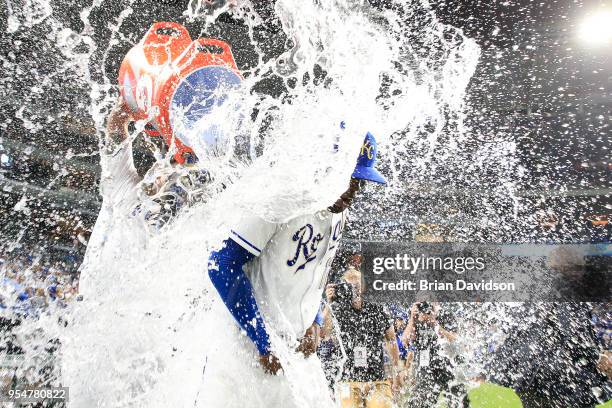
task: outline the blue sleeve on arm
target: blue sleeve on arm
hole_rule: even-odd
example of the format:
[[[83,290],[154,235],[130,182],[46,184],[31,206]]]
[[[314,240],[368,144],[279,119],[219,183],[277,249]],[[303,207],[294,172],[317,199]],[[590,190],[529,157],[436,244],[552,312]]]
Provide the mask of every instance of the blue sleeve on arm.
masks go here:
[[[223,243],[223,247],[218,251],[212,252],[209,258],[208,272],[212,282],[226,306],[242,328],[246,331],[247,335],[255,344],[260,354],[265,355],[270,352],[270,346],[269,337],[255,299],[251,283],[243,270],[243,265],[253,259],[253,255],[231,239],[226,239]]]
[[[314,320],[314,324],[315,322],[319,327],[323,327],[324,323],[323,308],[323,303],[321,303],[320,307]]]

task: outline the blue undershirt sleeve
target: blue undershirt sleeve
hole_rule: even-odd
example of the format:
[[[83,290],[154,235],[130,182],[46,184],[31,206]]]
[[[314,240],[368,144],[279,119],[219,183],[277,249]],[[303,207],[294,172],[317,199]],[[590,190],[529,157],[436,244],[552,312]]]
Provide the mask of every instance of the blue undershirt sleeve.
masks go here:
[[[323,327],[324,323],[324,319],[323,310],[324,305],[322,302],[321,304],[318,311],[316,317],[315,315],[314,323],[318,325],[319,327]]]
[[[226,239],[221,249],[210,254],[208,265],[208,272],[211,280],[227,308],[239,324],[246,332],[249,338],[253,341],[261,355],[267,355],[270,351],[270,343],[268,334],[258,308],[251,283],[243,269],[243,265],[252,260],[255,256],[231,239]]]

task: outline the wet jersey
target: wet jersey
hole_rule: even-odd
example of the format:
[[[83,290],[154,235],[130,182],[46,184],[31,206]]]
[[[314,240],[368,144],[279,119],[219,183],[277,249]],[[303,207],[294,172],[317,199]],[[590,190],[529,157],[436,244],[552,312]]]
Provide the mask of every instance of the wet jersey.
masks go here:
[[[284,224],[269,223],[259,218],[245,218],[231,231],[230,238],[256,257],[242,268],[251,282],[257,303],[266,320],[282,330],[291,329],[296,337],[301,337],[314,320],[318,311],[323,290],[326,284],[330,266],[337,250],[346,220],[347,211],[340,213],[332,213],[327,209],[314,214],[297,217]],[[291,327],[287,328],[287,322]]]

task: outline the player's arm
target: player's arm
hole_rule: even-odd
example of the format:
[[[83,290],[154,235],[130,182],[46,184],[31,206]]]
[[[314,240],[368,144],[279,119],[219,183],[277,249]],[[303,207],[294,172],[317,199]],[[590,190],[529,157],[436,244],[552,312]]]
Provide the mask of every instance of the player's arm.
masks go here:
[[[105,138],[106,152],[109,153],[113,152],[117,147],[127,139],[129,134],[128,130],[128,126],[131,121],[133,121],[129,108],[120,96],[119,97],[107,118],[107,122],[105,134]]]
[[[227,308],[236,320],[256,346],[260,355],[260,361],[266,370],[275,374],[281,367],[277,359],[270,351],[270,339],[258,307],[251,282],[242,267],[256,257],[261,255],[261,251],[275,232],[275,225],[256,218],[247,217],[242,220],[230,234],[229,238],[224,241],[220,249],[210,254],[208,272],[211,280]]]
[[[300,341],[300,343],[296,351],[302,353],[305,357],[309,357],[311,355],[315,353],[319,343],[320,335],[320,327],[317,323],[313,323],[306,331],[304,335]]]
[[[320,338],[325,339],[329,338],[332,334],[333,330],[333,323],[330,314],[330,309],[327,303],[325,303],[322,310],[322,323],[320,333]]]
[[[209,258],[208,272],[209,276],[225,305],[241,327],[245,330],[248,336],[256,346],[260,355],[268,355],[270,351],[270,340],[256,302],[251,283],[244,271],[243,266],[255,257],[255,256],[230,238],[223,241],[222,249],[212,252]]]
[[[305,357],[309,357],[311,355],[315,353],[320,343],[322,327],[324,326],[323,308],[323,304],[321,304],[313,323],[306,331],[300,342],[300,343],[296,351],[301,352]]]
[[[128,128],[129,123],[133,121],[129,108],[121,98],[119,98],[107,118],[107,122],[105,134],[105,146],[101,155],[102,176],[101,187],[104,196],[114,198],[119,201],[126,202],[134,198],[134,188],[141,180],[134,165],[132,154],[132,146],[128,138],[129,135]]]

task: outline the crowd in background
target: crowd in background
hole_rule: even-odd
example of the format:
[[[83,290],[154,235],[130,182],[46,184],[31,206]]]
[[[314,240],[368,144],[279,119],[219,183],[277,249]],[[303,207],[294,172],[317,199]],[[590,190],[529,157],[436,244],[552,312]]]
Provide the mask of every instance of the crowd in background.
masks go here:
[[[359,273],[351,261],[337,280],[328,286],[323,307],[318,352],[333,396],[342,408],[364,407],[377,408],[405,407],[416,408],[436,407],[444,399],[447,408],[470,406],[468,390],[485,382],[513,389],[525,408],[571,407],[588,408],[612,398],[612,310],[609,303],[527,303],[519,304],[487,303],[451,303],[421,302],[410,305],[376,306],[362,299]],[[391,332],[394,341],[388,341]]]
[[[72,262],[72,255],[68,254],[63,261],[53,260],[46,260],[43,256],[24,251],[12,252],[0,254],[0,273],[2,277],[0,288],[0,307],[3,311],[12,313],[15,317],[36,317],[50,306],[63,307],[69,302],[78,297],[78,274],[69,271],[65,264]]]
[[[65,308],[69,303],[79,298],[78,291],[78,277],[74,267],[79,261],[78,255],[69,252],[53,258],[29,248],[14,248],[0,253],[0,271],[2,278],[0,285],[0,367],[0,387],[5,390],[25,385],[44,387],[51,386],[59,374],[59,365],[56,360],[61,347],[59,339],[49,336],[44,329],[37,324],[39,318],[45,314]],[[59,318],[58,324],[66,324]],[[23,325],[29,321],[32,325]]]
[[[400,407],[425,408],[437,406],[444,399],[448,408],[469,406],[469,389],[483,382],[493,383],[516,390],[525,408],[556,407],[592,407],[599,400],[612,399],[612,309],[605,303],[528,304],[510,306],[502,304],[421,302],[410,305],[373,305],[362,299],[361,257],[356,251],[340,255],[333,281],[327,286],[316,326],[316,350],[327,378],[331,393],[342,408],[362,407],[373,408]],[[0,305],[4,342],[0,351],[9,355],[22,353],[11,332],[22,319],[36,319],[49,308],[64,308],[72,301],[78,300],[78,275],[73,267],[79,261],[69,252],[63,258],[50,260],[30,249],[0,253]],[[445,242],[435,225],[419,229],[417,240],[432,242]],[[610,225],[602,221],[589,223],[598,233],[593,243],[609,242]],[[541,217],[539,225],[547,232],[560,230],[558,217]],[[39,377],[48,379],[51,368],[47,365]],[[60,345],[51,340],[47,346],[53,351]],[[5,377],[15,381],[15,374]]]
[[[451,303],[421,302],[410,305],[389,305],[378,309],[361,298],[363,279],[360,275],[361,263],[359,252],[353,249],[344,254],[336,267],[340,270],[327,288],[323,305],[318,353],[328,380],[331,393],[342,408],[384,408],[399,407],[422,408],[436,407],[443,400],[448,408],[470,406],[470,389],[486,383],[512,390],[525,408],[573,407],[591,408],[612,398],[612,309],[609,303],[468,303]],[[559,218],[551,212],[537,216],[542,243],[562,242],[563,226]],[[586,223],[591,244],[611,243],[609,216],[593,216]],[[420,225],[415,238],[416,242],[447,242],[446,229],[433,225]],[[609,273],[612,266],[606,256],[598,258]],[[389,331],[394,334],[395,342],[388,342]]]

